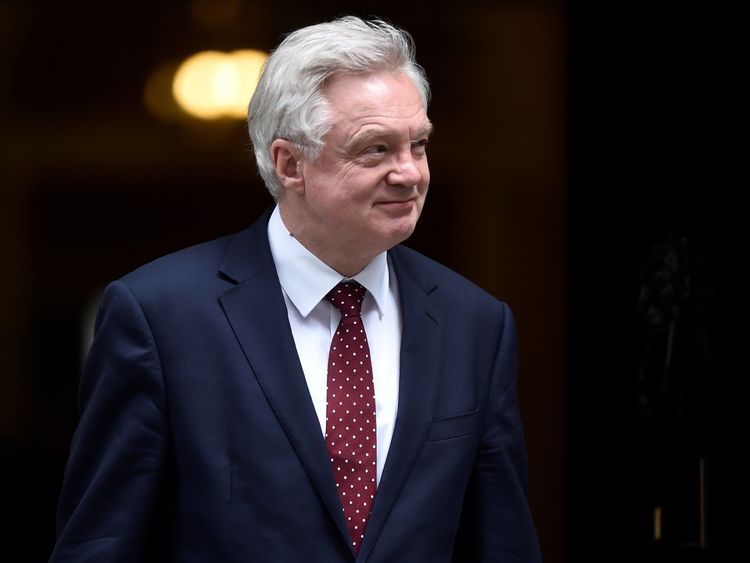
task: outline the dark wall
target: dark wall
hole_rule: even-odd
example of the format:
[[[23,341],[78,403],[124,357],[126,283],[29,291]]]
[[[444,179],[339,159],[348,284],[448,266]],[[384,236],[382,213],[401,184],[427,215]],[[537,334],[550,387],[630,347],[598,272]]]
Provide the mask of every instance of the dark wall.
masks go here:
[[[720,3],[694,5],[639,2],[569,7],[570,275],[569,357],[567,391],[568,558],[574,562],[727,561],[740,539],[737,507],[741,486],[737,431],[741,415],[742,341],[741,312],[746,302],[746,276],[739,272],[747,252],[743,249],[741,193],[747,188],[747,97],[743,86],[748,46],[739,14]],[[661,510],[660,540],[655,538],[654,513]]]

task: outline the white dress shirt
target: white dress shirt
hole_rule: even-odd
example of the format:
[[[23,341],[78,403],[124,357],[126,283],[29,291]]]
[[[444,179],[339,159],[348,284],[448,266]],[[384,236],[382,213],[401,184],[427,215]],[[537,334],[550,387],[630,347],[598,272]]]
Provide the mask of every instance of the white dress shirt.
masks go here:
[[[341,316],[338,310],[323,297],[342,280],[354,279],[367,290],[362,306],[361,314],[369,343],[376,402],[377,446],[377,482],[379,483],[392,437],[397,412],[399,385],[400,351],[402,327],[397,282],[385,252],[378,255],[361,271],[352,278],[345,278],[327,265],[308,250],[286,230],[277,205],[267,225],[271,250],[280,282],[297,351],[323,435],[326,425],[327,374],[329,348]]]

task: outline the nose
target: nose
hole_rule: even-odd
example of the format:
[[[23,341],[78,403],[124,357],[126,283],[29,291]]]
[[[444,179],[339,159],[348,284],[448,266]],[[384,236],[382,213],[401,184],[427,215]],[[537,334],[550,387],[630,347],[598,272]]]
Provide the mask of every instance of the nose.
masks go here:
[[[389,185],[413,187],[421,182],[423,175],[418,162],[414,158],[410,151],[408,154],[400,155],[394,162],[392,169],[385,178]]]

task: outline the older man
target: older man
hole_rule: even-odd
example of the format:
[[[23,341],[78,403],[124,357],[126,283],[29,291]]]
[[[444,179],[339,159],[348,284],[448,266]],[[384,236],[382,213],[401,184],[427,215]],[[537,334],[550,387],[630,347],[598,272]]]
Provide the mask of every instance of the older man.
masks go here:
[[[541,560],[526,497],[525,451],[516,395],[516,333],[509,308],[457,274],[399,244],[412,234],[422,210],[429,182],[426,146],[432,127],[426,113],[429,91],[423,71],[415,62],[409,35],[383,22],[348,17],[292,32],[270,56],[250,106],[249,125],[260,173],[277,204],[246,231],[163,257],[112,283],[105,292],[94,341],[80,389],[81,418],[72,445],[59,507],[58,540],[50,561],[306,562],[536,562]]]

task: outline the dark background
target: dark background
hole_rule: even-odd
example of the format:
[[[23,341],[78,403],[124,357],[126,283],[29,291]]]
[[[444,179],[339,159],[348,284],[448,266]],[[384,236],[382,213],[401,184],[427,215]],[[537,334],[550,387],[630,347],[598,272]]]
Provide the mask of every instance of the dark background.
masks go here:
[[[740,424],[743,417],[744,322],[747,305],[742,193],[748,186],[747,150],[748,116],[744,78],[748,46],[739,15],[722,3],[685,4],[636,2],[596,8],[570,5],[568,22],[569,46],[568,69],[570,102],[568,106],[569,288],[566,468],[568,561],[732,561],[741,553],[744,493]],[[662,540],[653,543],[655,506],[662,507]],[[703,467],[704,517],[702,538],[699,507],[701,463]]]
[[[346,13],[382,16],[411,31],[433,87],[430,197],[412,245],[461,272],[513,306],[521,338],[520,392],[529,452],[531,499],[546,563],[729,561],[741,538],[742,472],[741,399],[744,291],[741,190],[749,185],[746,164],[747,98],[741,88],[747,65],[741,18],[718,3],[693,6],[648,2],[581,3],[546,0],[482,2],[318,2],[231,0],[108,3],[0,0],[0,438],[1,496],[5,517],[0,558],[16,561],[45,561],[54,541],[54,513],[69,442],[76,421],[75,398],[90,313],[104,284],[162,253],[244,228],[271,202],[256,174],[242,122],[198,123],[185,118],[162,121],[146,110],[142,93],[154,70],[204,49],[270,48],[289,30]],[[661,540],[654,540],[654,508],[662,509]]]

